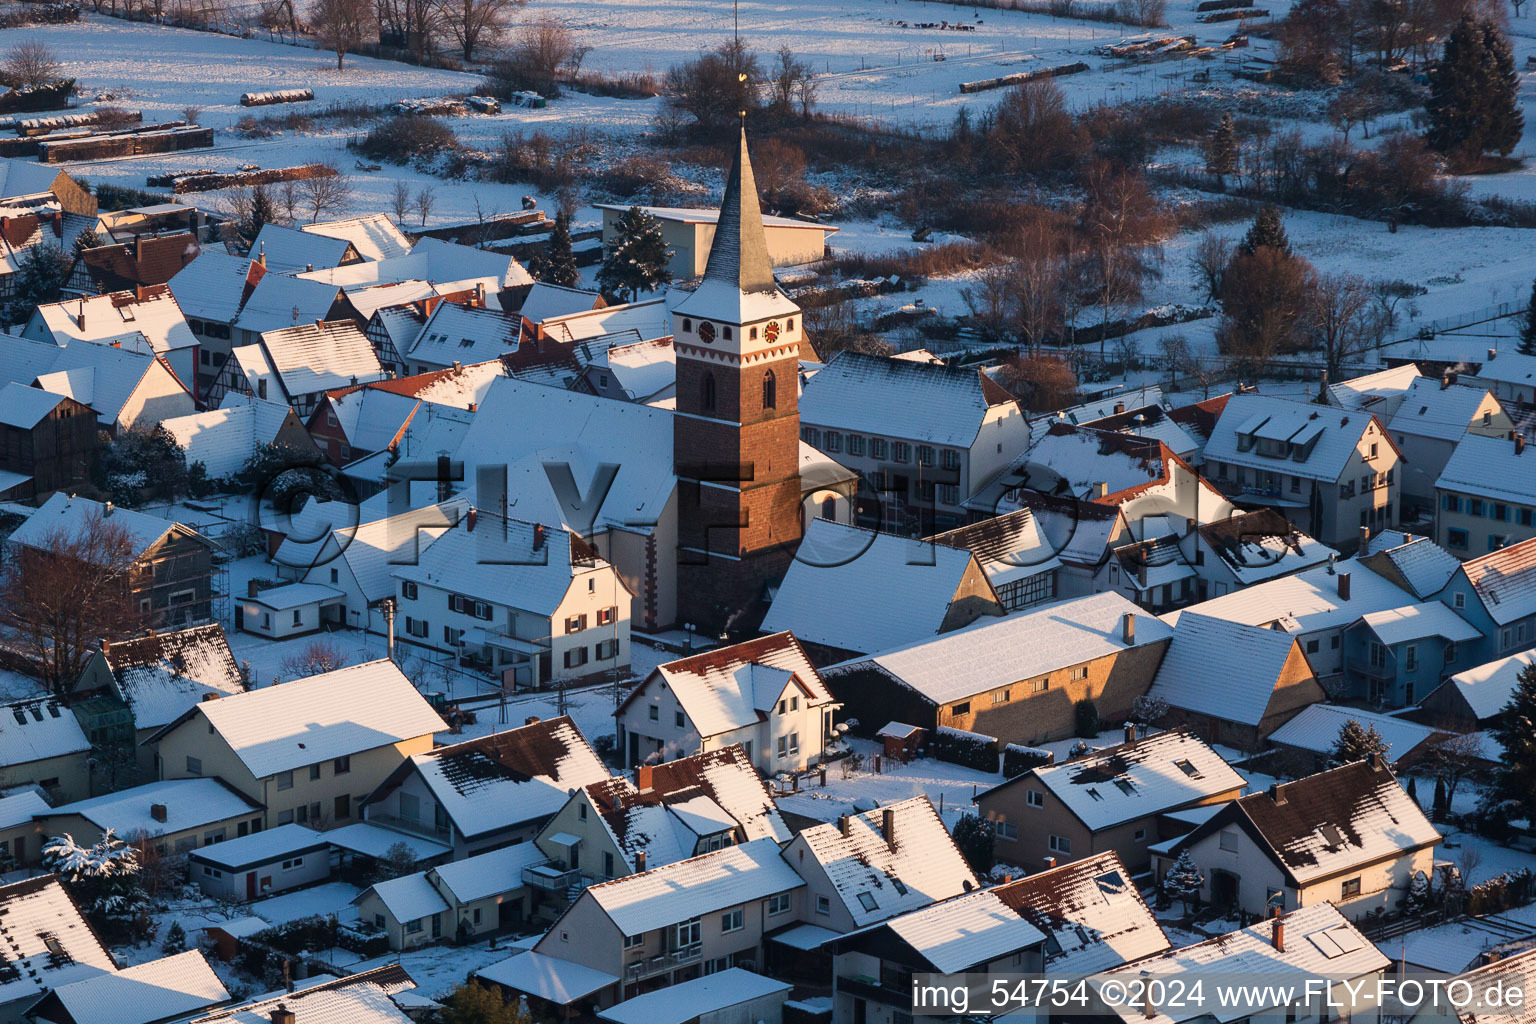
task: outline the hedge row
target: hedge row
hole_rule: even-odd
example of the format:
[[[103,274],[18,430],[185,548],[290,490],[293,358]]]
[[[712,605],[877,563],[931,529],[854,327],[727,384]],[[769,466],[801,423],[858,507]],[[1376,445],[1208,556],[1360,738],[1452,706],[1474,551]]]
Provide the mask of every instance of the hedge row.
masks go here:
[[[1010,779],[1036,768],[1053,764],[1055,759],[1054,754],[1048,750],[1016,744],[1008,744],[1003,747],[1003,776]]]
[[[927,743],[929,754],[937,759],[994,774],[998,768],[999,740],[994,737],[941,726],[932,735]]]

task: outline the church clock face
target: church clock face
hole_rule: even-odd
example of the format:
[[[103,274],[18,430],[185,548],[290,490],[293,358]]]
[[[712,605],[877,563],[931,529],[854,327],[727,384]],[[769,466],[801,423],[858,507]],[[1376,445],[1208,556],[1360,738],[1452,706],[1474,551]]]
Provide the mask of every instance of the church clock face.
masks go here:
[[[764,332],[766,341],[771,344],[778,340],[780,333],[780,326],[777,320],[769,322],[766,326]]]
[[[706,344],[712,344],[716,336],[716,331],[714,326],[711,322],[703,321],[699,324],[698,333],[700,340]]]

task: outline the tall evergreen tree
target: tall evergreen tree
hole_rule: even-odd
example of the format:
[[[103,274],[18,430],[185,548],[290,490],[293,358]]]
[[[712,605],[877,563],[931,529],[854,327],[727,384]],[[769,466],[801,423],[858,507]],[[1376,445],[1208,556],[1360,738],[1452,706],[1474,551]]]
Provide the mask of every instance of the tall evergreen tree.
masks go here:
[[[251,190],[249,207],[246,211],[238,226],[241,233],[245,238],[254,239],[264,225],[277,220],[277,210],[265,186],[257,183]]]
[[[84,250],[100,247],[102,243],[100,237],[94,229],[88,228],[77,235],[72,246],[72,256],[77,259]]]
[[[1243,254],[1251,255],[1261,248],[1271,248],[1286,256],[1292,255],[1287,235],[1284,229],[1280,210],[1272,205],[1266,205],[1259,211],[1254,223],[1240,244],[1239,249]]]
[[[1174,865],[1165,876],[1162,883],[1162,891],[1169,899],[1184,902],[1187,913],[1192,912],[1192,904],[1197,903],[1205,880],[1188,849],[1181,852]]]
[[[1425,105],[1429,124],[1426,140],[1431,148],[1459,162],[1470,162],[1488,151],[1508,156],[1523,134],[1523,118],[1518,105],[1518,75],[1510,48],[1497,24],[1465,14],[1446,40],[1442,56],[1430,71],[1430,93]]]
[[[1236,172],[1238,161],[1238,148],[1235,121],[1231,112],[1225,114],[1207,139],[1205,153],[1208,172],[1216,177],[1219,186],[1224,188],[1224,177]]]
[[[25,249],[19,261],[19,271],[14,276],[11,303],[7,306],[4,318],[8,324],[26,323],[36,306],[57,301],[70,267],[70,260],[59,246],[49,243],[41,243]]]
[[[570,217],[564,210],[557,214],[545,251],[530,261],[529,272],[539,281],[561,286],[574,288],[580,284],[580,273],[575,261],[570,230]]]
[[[1536,808],[1536,664],[1521,670],[1514,690],[1490,732],[1500,745],[1505,754],[1494,775],[1494,790],[1499,798],[1514,802],[1526,812],[1523,816],[1528,817]]]
[[[666,245],[659,220],[640,207],[631,207],[617,220],[615,237],[610,241],[596,281],[604,293],[633,302],[641,292],[648,292],[672,281],[669,263],[673,253]]]
[[[1388,745],[1374,726],[1364,727],[1356,719],[1349,719],[1341,728],[1333,750],[1334,763],[1345,764],[1369,759],[1374,755],[1387,755]]]
[[[1527,309],[1523,316],[1518,346],[1518,351],[1525,355],[1536,355],[1536,281],[1533,281],[1532,289]]]

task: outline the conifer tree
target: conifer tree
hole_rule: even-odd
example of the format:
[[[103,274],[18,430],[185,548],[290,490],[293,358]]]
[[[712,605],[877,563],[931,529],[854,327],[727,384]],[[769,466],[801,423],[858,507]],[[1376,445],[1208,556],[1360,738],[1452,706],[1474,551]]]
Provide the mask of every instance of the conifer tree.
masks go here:
[[[549,240],[543,253],[530,260],[529,272],[539,281],[560,286],[573,288],[579,286],[581,279],[574,255],[570,230],[570,217],[563,211],[557,214]]]
[[[1488,151],[1508,156],[1523,133],[1523,118],[1518,105],[1518,76],[1510,47],[1496,24],[1464,14],[1446,41],[1442,55],[1430,71],[1430,90],[1426,105],[1429,127],[1426,139],[1431,148],[1461,163],[1469,163]]]
[[[1238,151],[1236,129],[1234,118],[1230,112],[1224,115],[1207,140],[1205,153],[1208,173],[1213,174],[1217,180],[1218,187],[1224,188],[1224,177],[1237,171]]]
[[[94,229],[88,228],[77,234],[72,246],[72,256],[78,259],[84,250],[100,247],[102,243],[100,237]]]
[[[618,219],[615,237],[610,241],[596,281],[603,292],[633,302],[641,292],[651,291],[673,279],[668,263],[674,253],[666,245],[660,223],[655,217],[640,207],[631,207]]]
[[[1178,900],[1186,904],[1186,913],[1192,912],[1192,904],[1198,902],[1205,879],[1187,849],[1181,852],[1174,865],[1165,876],[1162,883],[1163,892],[1168,898]]]
[[[1283,226],[1281,214],[1278,208],[1272,205],[1265,205],[1259,212],[1254,223],[1240,244],[1239,249],[1243,254],[1251,255],[1260,248],[1271,248],[1286,256],[1291,254],[1289,242]]]
[[[277,210],[265,186],[258,184],[252,188],[248,207],[238,226],[241,234],[247,238],[254,239],[264,225],[277,220]]]
[[[1345,764],[1369,759],[1374,755],[1387,755],[1388,745],[1374,726],[1364,727],[1355,719],[1349,719],[1341,728],[1333,750],[1334,763]]]
[[[1536,664],[1521,670],[1514,690],[1490,732],[1505,752],[1494,777],[1494,789],[1498,797],[1515,803],[1529,815],[1536,806]]]
[[[1533,281],[1532,289],[1527,309],[1523,316],[1518,346],[1518,351],[1525,355],[1536,355],[1536,281]]]

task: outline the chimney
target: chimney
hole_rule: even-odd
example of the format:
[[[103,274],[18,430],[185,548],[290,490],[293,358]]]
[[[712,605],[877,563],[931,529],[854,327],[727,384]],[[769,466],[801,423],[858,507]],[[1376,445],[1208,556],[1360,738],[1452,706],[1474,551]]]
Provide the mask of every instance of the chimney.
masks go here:
[[[1046,870],[1054,869],[1056,866],[1056,858],[1053,856],[1046,856],[1043,860],[1043,868]]]
[[[105,656],[110,654],[111,646],[111,642],[105,638],[101,638],[99,641],[100,652]]]
[[[1359,542],[1360,552],[1364,553],[1367,549],[1371,534],[1370,526],[1361,526],[1359,529]]]
[[[1339,598],[1343,601],[1350,600],[1351,589],[1350,584],[1351,574],[1347,572],[1341,572],[1337,574],[1338,594]]]
[[[1441,381],[1441,387],[1444,391],[1454,384],[1456,379],[1455,375],[1448,370],[1443,373]]]
[[[267,264],[264,249],[264,243],[260,249],[258,257],[256,261],[265,271]]]
[[[1388,770],[1388,765],[1382,754],[1378,751],[1371,753],[1370,763],[1373,771],[1380,772],[1384,772]]]
[[[1514,449],[1517,456],[1523,455],[1525,444],[1525,439],[1522,433],[1516,432],[1514,439]]]
[[[253,578],[248,580],[247,585],[247,597],[252,598],[257,597],[260,591],[260,584],[259,580]]]
[[[477,521],[477,509],[471,507],[466,514],[466,531],[472,533],[476,527]]]
[[[533,550],[536,551],[542,550],[544,543],[544,528],[543,524],[535,524],[533,534]]]
[[[86,321],[83,296],[79,301],[77,319],[78,327],[82,332],[85,328]]]
[[[1496,359],[1498,352],[1497,348],[1488,348],[1486,355],[1487,361],[1492,361]]]
[[[306,272],[313,272],[314,267],[312,263],[308,263],[306,266]]]
[[[477,402],[470,402],[467,407],[467,411],[474,413],[477,411]]]
[[[648,764],[640,764],[636,770],[636,788],[641,791],[648,791],[653,789],[653,766]]]
[[[538,724],[541,720],[539,716],[529,716],[525,718],[525,726],[528,726]]]
[[[221,695],[217,690],[203,693],[200,699],[200,702],[208,702],[218,700]]]
[[[1120,414],[1124,413],[1126,408],[1124,402],[1116,402],[1113,408],[1114,414]]]
[[[135,262],[142,262],[143,258],[143,235],[136,235],[134,240]]]
[[[1285,790],[1285,785],[1282,783],[1274,783],[1268,788],[1269,795],[1274,804],[1278,806],[1284,805],[1287,801]]]
[[[635,869],[636,873],[644,873],[647,869],[647,855],[645,850],[640,850],[635,852]]]
[[[52,229],[56,237],[62,238],[63,234],[62,215],[61,211],[55,211],[52,216]]]
[[[849,816],[846,814],[838,816],[837,823],[840,834],[846,837],[849,835],[850,825]]]
[[[294,1012],[286,1008],[285,1004],[279,1003],[277,1007],[272,1010],[270,1016],[271,1024],[296,1024],[296,1017]]]
[[[452,364],[452,368],[454,371],[458,371],[462,370],[462,365],[461,361],[455,360]]]
[[[1497,950],[1488,950],[1483,953],[1482,960],[1485,965],[1498,962],[1501,958],[1501,953]]]
[[[882,809],[881,831],[889,849],[894,853],[896,848],[894,824],[894,810],[890,808]]]
[[[1285,951],[1284,936],[1284,921],[1283,916],[1278,916],[1273,920],[1272,931],[1272,943],[1275,950],[1282,953]]]
[[[1122,638],[1124,643],[1128,646],[1135,644],[1135,639],[1136,617],[1134,613],[1125,613],[1122,617]]]
[[[157,822],[164,823],[167,821],[167,805],[160,803],[152,803],[150,810],[151,818]]]
[[[1106,498],[1108,493],[1108,482],[1099,481],[1090,485],[1090,498]]]
[[[1128,721],[1124,724],[1124,742],[1128,744],[1134,743],[1136,739],[1136,723]]]
[[[114,503],[111,501],[107,501],[103,503],[103,510],[102,514],[104,518],[109,517],[113,514],[115,507]]]

